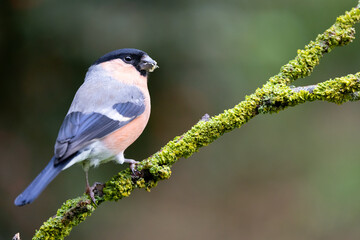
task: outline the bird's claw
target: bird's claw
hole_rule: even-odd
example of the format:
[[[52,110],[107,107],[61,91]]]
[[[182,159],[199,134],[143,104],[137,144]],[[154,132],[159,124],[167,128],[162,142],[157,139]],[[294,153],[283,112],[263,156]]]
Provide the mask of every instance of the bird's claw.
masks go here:
[[[136,162],[134,163],[130,163],[130,169],[132,173],[131,175],[132,179],[138,179],[142,177],[144,177],[144,172],[142,171],[137,170],[136,165],[137,164],[140,162]]]
[[[134,175],[137,171],[136,166],[137,162],[133,163],[130,163],[129,168],[130,166],[130,169]]]
[[[141,174],[141,171],[138,171],[136,167],[137,164],[139,164],[139,162],[132,159],[125,159],[125,162],[129,163],[129,166],[132,173],[132,177],[138,178]]]
[[[102,191],[105,185],[105,184],[99,182],[95,182],[92,187],[88,186],[87,185],[86,191],[86,195],[87,193],[90,197],[93,203],[97,206],[96,200],[94,195],[102,197],[101,196],[103,195],[103,191]]]

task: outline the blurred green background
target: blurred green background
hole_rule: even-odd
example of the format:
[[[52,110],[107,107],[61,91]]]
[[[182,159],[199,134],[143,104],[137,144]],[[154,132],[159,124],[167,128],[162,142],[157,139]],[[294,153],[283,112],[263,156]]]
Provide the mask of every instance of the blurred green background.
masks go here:
[[[0,239],[9,239],[17,232],[22,233],[22,239],[30,239],[43,221],[52,216],[63,201],[83,193],[85,186],[84,173],[79,165],[62,172],[33,204],[23,207],[14,207],[13,200],[45,166],[52,155],[54,142],[59,128],[77,89],[81,85],[88,66],[103,54],[118,48],[130,47],[142,49],[159,62],[160,68],[150,75],[149,86],[152,98],[152,114],[146,131],[126,152],[127,157],[140,160],[154,153],[169,140],[187,130],[206,113],[213,115],[232,107],[278,72],[280,67],[296,56],[296,51],[333,24],[336,18],[357,4],[355,0],[330,1],[326,0],[287,1],[283,0],[239,0],[117,1],[1,0],[0,7],[1,100],[0,139],[1,164],[0,169]],[[188,159],[183,159],[174,165],[171,179],[161,183],[150,193],[137,189],[128,199],[103,204],[86,222],[75,228],[67,239],[248,239],[252,240],[263,239],[360,239],[360,164],[358,144],[360,111],[358,101],[340,106],[324,102],[314,102],[288,109],[278,114],[257,116],[243,127],[224,136]],[[325,56],[311,77],[297,81],[295,85],[306,85],[360,71],[360,38],[349,46],[338,48]],[[125,166],[109,163],[89,172],[91,181],[105,181]]]

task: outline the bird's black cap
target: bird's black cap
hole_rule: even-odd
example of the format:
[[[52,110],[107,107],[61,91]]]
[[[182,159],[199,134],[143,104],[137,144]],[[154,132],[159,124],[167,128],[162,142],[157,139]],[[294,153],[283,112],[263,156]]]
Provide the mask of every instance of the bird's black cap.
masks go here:
[[[97,60],[93,65],[99,64],[105,62],[120,58],[130,55],[142,57],[143,55],[147,55],[147,53],[143,51],[137,49],[131,48],[123,48],[125,49],[121,49],[115,50],[104,55]]]
[[[140,73],[142,75],[146,76],[146,75],[148,71],[153,71],[156,67],[157,69],[157,63],[149,57],[147,53],[143,51],[137,49],[129,48],[125,48],[123,49],[119,49],[108,53],[101,57],[96,61],[95,61],[93,65],[95,65],[110,61],[116,59],[120,59],[124,61],[126,63],[133,65]],[[144,59],[146,59],[146,63],[148,67],[150,65],[154,67],[150,68],[144,68]]]

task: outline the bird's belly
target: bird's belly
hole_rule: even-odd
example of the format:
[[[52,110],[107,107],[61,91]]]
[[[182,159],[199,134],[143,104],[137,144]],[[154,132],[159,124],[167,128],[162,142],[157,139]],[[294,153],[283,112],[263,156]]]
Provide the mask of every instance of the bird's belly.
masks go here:
[[[102,139],[103,144],[109,149],[116,155],[122,152],[129,146],[140,136],[144,129],[147,123],[149,118],[149,114],[145,112],[145,113],[135,119],[123,127],[106,136]]]
[[[79,151],[79,155],[78,153],[64,168],[65,169],[77,163],[82,162],[84,166],[87,165],[87,167],[96,167],[101,164],[104,163],[114,160],[115,154],[110,150],[106,147],[104,145],[100,140],[96,140],[84,148]]]

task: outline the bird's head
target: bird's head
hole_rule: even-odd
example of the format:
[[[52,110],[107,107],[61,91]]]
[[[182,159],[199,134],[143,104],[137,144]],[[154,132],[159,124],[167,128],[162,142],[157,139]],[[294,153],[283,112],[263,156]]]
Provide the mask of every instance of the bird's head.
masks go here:
[[[149,72],[153,72],[156,68],[158,68],[157,62],[151,58],[148,54],[143,51],[137,49],[129,48],[125,48],[123,49],[119,49],[108,53],[98,59],[93,65],[95,65],[108,62],[115,60],[120,60],[124,63],[134,67],[143,76],[147,76],[148,71]]]

